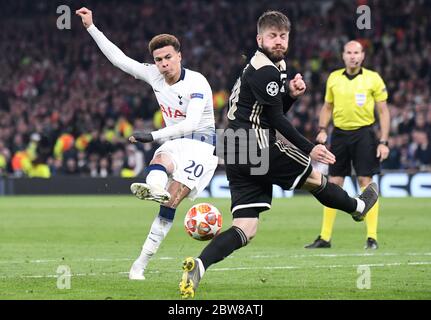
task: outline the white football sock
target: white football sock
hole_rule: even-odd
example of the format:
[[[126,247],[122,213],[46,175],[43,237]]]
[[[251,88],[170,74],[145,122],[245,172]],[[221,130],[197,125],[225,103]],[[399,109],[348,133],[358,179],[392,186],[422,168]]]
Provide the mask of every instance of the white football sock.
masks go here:
[[[147,176],[146,179],[146,183],[151,186],[159,186],[165,189],[168,181],[168,176],[166,172],[161,170],[151,170]]]
[[[197,258],[195,259],[198,263],[198,265],[201,278],[204,275],[205,269],[201,260],[202,259]]]
[[[151,227],[150,231],[144,244],[141,253],[136,262],[142,269],[145,269],[148,263],[151,258],[157,251],[161,243],[166,236],[172,226],[173,221],[169,221],[158,216],[157,216],[154,221]]]
[[[364,211],[365,207],[365,202],[362,200],[358,198],[354,198],[357,200],[357,205],[356,212],[362,213]]]

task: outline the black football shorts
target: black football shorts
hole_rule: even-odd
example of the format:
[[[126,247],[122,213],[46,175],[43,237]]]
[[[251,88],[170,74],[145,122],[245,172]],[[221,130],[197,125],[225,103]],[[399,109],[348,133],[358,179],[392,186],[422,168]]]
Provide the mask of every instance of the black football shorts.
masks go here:
[[[350,130],[348,131],[335,128],[332,134],[330,151],[336,156],[336,163],[329,166],[329,176],[339,176],[343,177],[351,175],[352,164],[357,176],[366,176],[370,177],[376,174],[380,173],[380,165],[379,158],[376,157],[376,153],[378,142],[374,130],[370,125],[356,130]]]
[[[272,200],[272,184],[278,185],[285,190],[291,190],[301,188],[305,181],[311,173],[312,169],[310,157],[297,148],[283,144],[280,140],[269,147],[269,161],[268,172],[263,175],[253,175],[250,169],[254,167],[250,163],[244,164],[226,164],[226,171],[231,194],[231,211],[234,218],[253,217],[259,217],[260,212],[270,209]]]

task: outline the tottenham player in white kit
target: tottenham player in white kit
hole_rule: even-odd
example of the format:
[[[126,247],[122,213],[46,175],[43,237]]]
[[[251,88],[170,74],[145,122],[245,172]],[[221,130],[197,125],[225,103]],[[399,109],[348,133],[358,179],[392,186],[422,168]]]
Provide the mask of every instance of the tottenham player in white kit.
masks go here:
[[[161,203],[159,213],[153,223],[140,255],[133,264],[129,273],[129,278],[133,280],[145,280],[144,272],[149,261],[155,253],[171,228],[177,206],[186,197],[193,200],[209,183],[217,166],[218,158],[214,156],[215,140],[215,129],[212,96],[212,92],[209,84],[205,77],[199,73],[183,68],[181,64],[180,42],[174,36],[166,34],[157,35],[149,42],[149,49],[154,59],[155,64],[140,63],[128,57],[117,47],[104,36],[93,23],[91,11],[86,8],[81,8],[75,12],[81,17],[84,26],[111,63],[125,72],[151,85],[161,109],[166,127],[150,133],[136,132],[128,139],[133,143],[138,142],[166,141],[156,151],[151,163],[146,169],[148,173],[145,183],[135,183],[131,185],[131,191],[140,199],[153,200]]]

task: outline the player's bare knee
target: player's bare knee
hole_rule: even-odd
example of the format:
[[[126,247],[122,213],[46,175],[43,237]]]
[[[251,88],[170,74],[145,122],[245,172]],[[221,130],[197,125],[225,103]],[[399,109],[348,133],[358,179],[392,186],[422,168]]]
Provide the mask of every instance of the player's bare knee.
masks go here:
[[[174,172],[175,166],[170,156],[164,153],[160,153],[156,155],[155,155],[153,159],[151,160],[150,164],[159,164],[164,166],[165,167],[168,174],[172,174]]]

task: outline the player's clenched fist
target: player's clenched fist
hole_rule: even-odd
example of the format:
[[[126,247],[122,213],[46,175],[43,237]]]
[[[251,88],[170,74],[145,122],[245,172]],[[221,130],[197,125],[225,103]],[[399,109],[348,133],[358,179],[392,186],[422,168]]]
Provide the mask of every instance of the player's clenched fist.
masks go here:
[[[304,94],[306,89],[306,86],[301,74],[296,74],[294,78],[289,83],[289,85],[290,95],[295,98],[300,96]]]
[[[82,20],[82,22],[85,28],[88,28],[93,24],[92,11],[84,7],[80,8],[82,9],[76,10],[76,14],[80,16]]]

